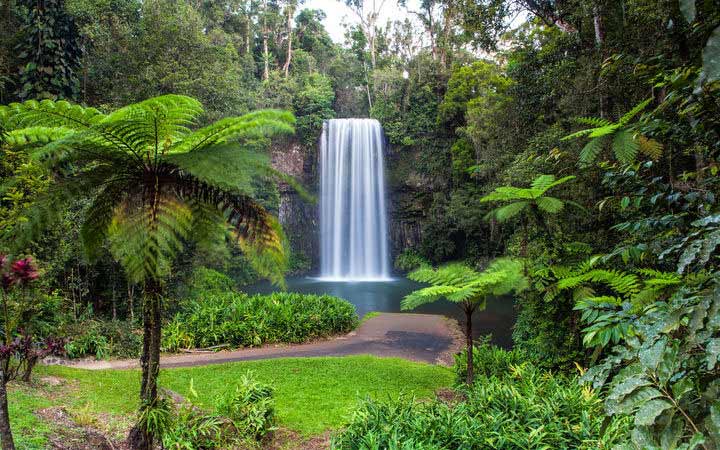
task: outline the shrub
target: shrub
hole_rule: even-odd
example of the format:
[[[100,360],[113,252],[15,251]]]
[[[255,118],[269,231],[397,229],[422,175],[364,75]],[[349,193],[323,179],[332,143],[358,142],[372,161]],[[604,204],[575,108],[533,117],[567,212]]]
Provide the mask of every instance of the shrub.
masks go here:
[[[65,348],[68,358],[79,358],[91,356],[101,360],[109,357],[136,358],[140,353],[142,341],[141,337],[130,321],[105,321],[90,319],[75,321],[64,324],[61,328],[62,335],[68,339]]]
[[[627,420],[615,420],[606,424],[601,401],[591,389],[580,387],[576,378],[547,372],[526,363],[519,365],[510,365],[506,374],[479,375],[476,383],[465,391],[467,399],[454,405],[449,405],[438,400],[430,402],[419,402],[402,398],[397,400],[381,401],[366,400],[355,413],[346,428],[333,438],[332,448],[339,450],[348,449],[422,448],[427,449],[455,448],[476,449],[608,449],[621,440],[627,431]]]
[[[251,437],[257,440],[265,436],[272,428],[274,421],[274,410],[273,391],[270,386],[256,381],[248,374],[241,378],[240,384],[217,398],[216,403],[216,411],[221,415],[229,419],[238,433],[244,436]]]
[[[500,377],[504,376],[510,372],[512,366],[519,365],[528,360],[524,351],[516,350],[507,351],[490,344],[490,336],[479,338],[473,348],[473,365],[475,375],[489,377],[496,376]],[[462,383],[466,380],[467,366],[467,351],[465,350],[455,356],[455,363],[454,368],[456,372],[458,383]]]
[[[182,305],[182,310],[163,331],[163,348],[168,351],[176,351],[181,348],[196,347],[200,348],[226,344],[234,346],[255,346],[271,343],[301,343],[313,339],[350,331],[358,325],[358,319],[353,305],[341,299],[326,295],[309,295],[294,293],[278,293],[250,296],[240,293],[227,292],[210,294],[201,300],[189,300]]]

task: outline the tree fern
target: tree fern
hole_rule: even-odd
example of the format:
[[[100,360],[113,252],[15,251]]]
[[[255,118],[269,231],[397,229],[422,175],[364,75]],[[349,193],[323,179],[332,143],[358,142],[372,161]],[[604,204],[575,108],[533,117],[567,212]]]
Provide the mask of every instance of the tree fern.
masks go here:
[[[465,331],[467,348],[468,366],[467,383],[471,384],[473,380],[472,361],[472,314],[476,309],[484,310],[488,296],[500,296],[513,292],[517,293],[527,288],[528,282],[525,276],[522,261],[511,259],[504,258],[493,261],[484,271],[479,272],[463,264],[455,263],[445,265],[436,269],[426,266],[417,269],[409,274],[407,278],[432,285],[409,293],[401,302],[402,310],[413,309],[424,304],[436,301],[443,298],[460,305],[466,315],[466,327]]]
[[[195,99],[179,95],[163,95],[121,108],[108,114],[63,101],[29,101],[0,108],[0,126],[8,133],[3,136],[6,145],[22,148],[54,172],[57,184],[27,212],[28,221],[7,232],[18,238],[12,243],[20,247],[54,220],[48,215],[60,210],[59,205],[81,198],[90,198],[90,203],[81,226],[81,238],[89,256],[93,256],[108,242],[111,253],[121,264],[131,280],[145,286],[144,325],[142,400],[152,402],[156,398],[161,310],[162,281],[187,241],[194,238],[193,226],[200,224],[202,240],[223,239],[229,231],[258,272],[281,284],[287,262],[284,236],[276,219],[265,210],[256,198],[256,183],[265,179],[283,180],[297,187],[291,178],[274,170],[267,155],[258,151],[259,145],[278,135],[292,133],[295,120],[291,113],[276,110],[258,111],[243,116],[224,119],[207,127],[194,131],[196,120],[203,115],[202,105]],[[136,430],[133,435],[141,441],[131,440],[138,446],[150,449],[152,439],[144,430]]]
[[[609,145],[616,159],[622,163],[627,164],[633,162],[636,158],[638,151],[642,151],[647,156],[653,159],[659,158],[662,146],[656,141],[643,136],[636,132],[630,122],[651,103],[652,98],[645,100],[634,107],[620,118],[616,123],[604,119],[594,118],[582,118],[576,119],[577,123],[590,126],[590,127],[565,136],[562,140],[568,140],[588,137],[588,141],[581,151],[579,161],[581,165],[587,165],[595,162],[605,148]]]

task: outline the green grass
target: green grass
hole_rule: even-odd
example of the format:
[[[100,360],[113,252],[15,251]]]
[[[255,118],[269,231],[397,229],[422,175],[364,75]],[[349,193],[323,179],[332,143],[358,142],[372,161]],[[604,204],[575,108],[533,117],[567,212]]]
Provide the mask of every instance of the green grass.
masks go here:
[[[392,358],[380,358],[369,356],[351,356],[339,358],[294,358],[244,362],[188,368],[161,369],[160,384],[185,396],[199,406],[212,407],[216,396],[227,389],[234,389],[234,382],[250,370],[259,381],[274,385],[278,421],[280,425],[308,436],[339,427],[347,420],[360,399],[368,397],[379,399],[394,398],[404,392],[419,398],[432,396],[435,390],[452,384],[454,373],[448,368]],[[92,371],[52,366],[38,368],[40,373],[76,380],[77,388],[62,401],[72,412],[82,409],[122,416],[133,415],[138,406],[139,384],[139,370],[114,370]],[[197,392],[197,397],[192,396],[191,391]]]
[[[360,324],[362,324],[371,319],[375,317],[377,317],[382,314],[381,313],[376,311],[370,311],[363,316],[360,322]]]
[[[9,411],[11,419],[11,423],[15,439],[15,444],[18,449],[32,450],[46,448],[47,436],[51,431],[49,426],[33,414],[33,412],[43,408],[51,406],[51,401],[41,395],[37,395],[33,390],[21,385],[12,383],[9,389]]]

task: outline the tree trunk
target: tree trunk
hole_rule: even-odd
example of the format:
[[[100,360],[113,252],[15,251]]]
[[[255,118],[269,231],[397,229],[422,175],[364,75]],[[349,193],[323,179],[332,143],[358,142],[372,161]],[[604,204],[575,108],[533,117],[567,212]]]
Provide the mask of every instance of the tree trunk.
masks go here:
[[[292,17],[293,9],[288,4],[287,11],[287,23],[288,43],[286,60],[283,68],[285,77],[288,78],[289,76],[289,72],[292,56],[293,31],[292,24]]]
[[[157,400],[157,383],[159,372],[161,333],[161,285],[155,280],[148,280],[145,285],[143,304],[143,342],[142,355],[140,361],[142,372],[140,395],[143,407],[154,406]],[[136,425],[130,432],[128,441],[133,449],[142,450],[152,450],[154,437]]]
[[[269,79],[269,60],[268,37],[267,32],[268,31],[264,30],[263,35],[263,57],[264,65],[263,76],[263,80],[266,81]]]
[[[7,389],[5,378],[5,374],[2,368],[0,368],[0,439],[2,450],[15,450],[15,447],[11,429],[8,406]]]
[[[465,331],[467,352],[467,361],[466,382],[468,386],[472,386],[474,379],[473,350],[472,321],[472,315],[474,308],[469,305],[465,305],[464,309],[466,321]]]
[[[135,318],[134,313],[134,286],[131,282],[127,284],[128,295],[128,299],[129,305],[128,303],[130,321],[134,323]]]
[[[594,26],[596,46],[600,47],[604,44],[605,38],[605,28],[604,23],[600,9],[598,5],[593,6],[593,22]]]

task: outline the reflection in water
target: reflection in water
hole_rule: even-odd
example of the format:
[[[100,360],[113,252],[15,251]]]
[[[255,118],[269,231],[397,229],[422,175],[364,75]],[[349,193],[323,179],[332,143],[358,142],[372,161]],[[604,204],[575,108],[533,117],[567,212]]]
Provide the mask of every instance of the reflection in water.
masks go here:
[[[386,312],[400,312],[400,302],[404,296],[423,285],[404,278],[396,278],[391,281],[377,282],[347,282],[323,281],[316,278],[296,277],[286,279],[288,291],[315,294],[327,294],[343,298],[354,304],[360,318],[371,311]],[[473,317],[474,336],[492,334],[494,343],[507,348],[512,345],[511,333],[515,318],[512,297],[500,297],[493,299],[489,299],[486,310],[476,312]],[[424,305],[410,312],[432,314],[440,314],[457,319],[462,323],[464,319],[462,311],[453,303],[444,300]],[[247,293],[268,293],[278,290],[269,283],[263,282],[243,288]]]

